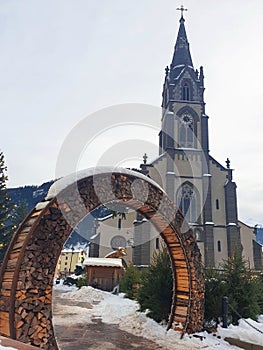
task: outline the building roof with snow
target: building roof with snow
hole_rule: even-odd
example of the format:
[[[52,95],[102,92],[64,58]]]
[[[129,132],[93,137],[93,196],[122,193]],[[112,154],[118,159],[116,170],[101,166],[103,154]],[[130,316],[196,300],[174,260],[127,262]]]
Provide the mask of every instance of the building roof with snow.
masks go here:
[[[83,263],[84,266],[95,266],[112,267],[116,267],[123,268],[122,259],[116,258],[91,258],[89,257],[85,259]]]

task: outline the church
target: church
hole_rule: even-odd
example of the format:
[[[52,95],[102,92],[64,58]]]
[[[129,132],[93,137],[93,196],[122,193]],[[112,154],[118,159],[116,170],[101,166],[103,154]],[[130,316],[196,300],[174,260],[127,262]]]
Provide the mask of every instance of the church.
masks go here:
[[[219,266],[221,262],[236,252],[243,255],[249,263],[251,268],[262,268],[262,246],[256,242],[256,237],[252,228],[242,223],[238,219],[236,184],[233,178],[233,172],[228,158],[225,167],[210,154],[209,143],[209,118],[206,113],[204,96],[205,86],[204,71],[202,66],[197,70],[193,63],[185,26],[184,11],[182,6],[180,24],[171,65],[166,68],[162,96],[162,105],[161,128],[159,135],[159,153],[153,161],[148,164],[146,154],[140,171],[151,178],[160,185],[183,212],[187,221],[194,231],[203,259],[204,266]],[[159,235],[151,224],[141,216],[127,213],[125,227],[126,234],[132,235],[132,248],[128,247],[131,251],[130,255],[134,264],[140,266],[148,265],[153,252],[160,248]],[[108,225],[100,219],[98,226],[99,237],[103,237],[108,229]],[[121,233],[121,222],[120,218],[117,223],[111,222],[110,226],[115,226],[120,242],[125,233]],[[127,229],[129,221],[133,231]],[[107,240],[114,240],[114,237],[108,237]],[[101,239],[96,243],[101,244]],[[106,217],[106,221],[112,220]],[[103,246],[108,245],[104,241]]]

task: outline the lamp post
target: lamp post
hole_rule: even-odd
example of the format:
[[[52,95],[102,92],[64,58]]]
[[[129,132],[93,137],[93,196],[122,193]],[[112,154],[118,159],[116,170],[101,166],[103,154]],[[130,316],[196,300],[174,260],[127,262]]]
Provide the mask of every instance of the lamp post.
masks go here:
[[[223,328],[228,328],[227,318],[228,314],[228,297],[226,296],[224,296],[222,302],[222,312],[223,324]]]
[[[71,268],[73,257],[74,248],[72,245],[71,250],[72,252],[71,257],[69,269],[69,275],[71,272]]]

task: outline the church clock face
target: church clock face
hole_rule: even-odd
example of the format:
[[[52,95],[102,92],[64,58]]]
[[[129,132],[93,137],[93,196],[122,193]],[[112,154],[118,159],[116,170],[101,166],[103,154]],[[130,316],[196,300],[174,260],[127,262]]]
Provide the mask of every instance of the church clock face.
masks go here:
[[[193,120],[192,116],[188,114],[185,114],[182,116],[182,120],[185,125],[189,125],[193,124]]]

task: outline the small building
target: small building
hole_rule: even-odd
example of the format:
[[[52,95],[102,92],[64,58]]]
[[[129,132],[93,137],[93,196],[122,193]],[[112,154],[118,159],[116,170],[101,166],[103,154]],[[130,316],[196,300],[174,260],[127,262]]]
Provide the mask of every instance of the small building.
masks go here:
[[[114,258],[86,258],[83,263],[86,268],[87,273],[88,285],[106,291],[112,291],[119,283],[122,275],[124,271],[124,268],[122,263],[122,259]]]
[[[67,249],[63,249],[60,256],[56,267],[55,276],[55,278],[68,276],[70,274],[74,273],[75,270],[77,265],[83,262],[88,252],[84,249],[70,248],[65,248]]]

